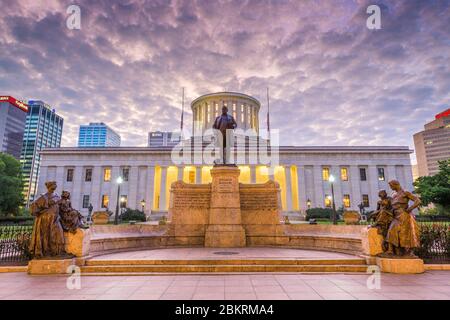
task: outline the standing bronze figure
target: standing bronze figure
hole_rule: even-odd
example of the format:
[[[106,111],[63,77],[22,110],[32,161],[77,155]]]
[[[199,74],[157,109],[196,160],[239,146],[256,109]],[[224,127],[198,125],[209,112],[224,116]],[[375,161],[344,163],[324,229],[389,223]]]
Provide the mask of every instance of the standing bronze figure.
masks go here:
[[[225,105],[222,108],[222,114],[216,118],[212,128],[220,131],[221,135],[221,139],[219,139],[219,143],[221,148],[221,160],[223,164],[229,164],[229,159],[230,140],[227,145],[227,134],[231,133],[231,130],[237,129],[237,124],[234,118],[230,115],[228,115],[228,109]],[[231,140],[231,136],[229,136],[228,139]]]
[[[60,197],[55,192],[57,185],[55,181],[45,182],[47,193],[43,194],[31,204],[31,214],[36,217],[34,224],[30,246],[30,252],[33,257],[37,258],[61,256],[65,254],[63,230],[59,213],[59,205]]]
[[[403,190],[399,182],[395,180],[391,180],[389,185],[393,191],[392,198],[392,207],[394,218],[389,227],[386,238],[388,245],[387,255],[406,256],[410,256],[414,257],[413,249],[420,245],[419,234],[419,229],[415,218],[412,214],[412,211],[416,208],[420,206],[421,202],[418,197],[407,191]],[[409,207],[409,201],[415,202]]]
[[[388,244],[386,241],[387,234],[390,226],[393,220],[392,203],[392,198],[388,196],[386,190],[380,190],[379,195],[380,199],[377,204],[377,210],[370,215],[369,220],[373,220],[375,222],[370,226],[377,228],[378,234],[382,235],[384,240],[383,245],[383,250],[384,252],[388,250]]]

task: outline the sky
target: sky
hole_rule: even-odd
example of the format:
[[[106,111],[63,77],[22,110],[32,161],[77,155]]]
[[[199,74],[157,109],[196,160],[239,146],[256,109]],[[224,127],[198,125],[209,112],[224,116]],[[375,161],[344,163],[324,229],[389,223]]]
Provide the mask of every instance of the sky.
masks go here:
[[[50,104],[65,119],[62,146],[76,146],[79,125],[91,122],[105,122],[121,135],[123,146],[146,146],[148,131],[179,129],[182,86],[186,91],[186,124],[191,127],[192,114],[188,104],[199,95],[220,91],[238,91],[253,96],[261,101],[260,119],[262,128],[267,110],[266,87],[270,87],[271,128],[280,130],[283,145],[315,146],[319,145],[400,145],[413,147],[413,134],[423,129],[423,125],[450,106],[450,0],[429,1],[303,0],[235,0],[150,1],[74,0],[70,1],[0,0],[2,11],[0,19],[0,94],[22,99],[38,99]],[[381,9],[381,30],[371,30],[366,27],[367,7],[376,3]],[[81,30],[67,28],[66,21],[71,16],[66,11],[72,3],[81,8]]]

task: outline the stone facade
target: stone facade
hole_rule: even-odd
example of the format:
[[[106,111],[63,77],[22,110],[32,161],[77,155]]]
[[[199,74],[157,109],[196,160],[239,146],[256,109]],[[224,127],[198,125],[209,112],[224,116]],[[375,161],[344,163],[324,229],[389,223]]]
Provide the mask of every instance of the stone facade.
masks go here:
[[[170,185],[179,179],[187,183],[211,183],[210,167],[196,164],[176,165],[171,161],[171,148],[119,147],[117,148],[66,148],[46,149],[41,152],[42,158],[38,190],[39,194],[45,192],[44,181],[55,180],[58,184],[58,190],[68,190],[72,196],[72,205],[85,215],[89,214],[87,205],[91,202],[95,211],[103,211],[102,204],[106,199],[109,210],[114,211],[117,203],[117,189],[116,178],[127,175],[121,186],[121,197],[126,198],[126,207],[140,210],[144,199],[144,209],[147,215],[153,212],[168,210],[170,199]],[[324,169],[335,176],[334,189],[337,209],[347,201],[348,210],[357,210],[364,197],[369,201],[367,210],[374,210],[378,199],[378,190],[383,189],[389,190],[388,181],[396,178],[406,190],[412,190],[412,170],[410,162],[410,151],[408,147],[280,147],[279,164],[274,176],[263,177],[261,173],[264,166],[237,163],[241,171],[240,183],[264,183],[270,179],[278,182],[281,188],[281,203],[283,212],[291,211],[304,212],[309,207],[326,207],[325,198],[331,194],[330,182],[323,179]],[[68,170],[73,170],[73,179],[68,181]],[[361,176],[361,169],[365,174],[365,181]]]

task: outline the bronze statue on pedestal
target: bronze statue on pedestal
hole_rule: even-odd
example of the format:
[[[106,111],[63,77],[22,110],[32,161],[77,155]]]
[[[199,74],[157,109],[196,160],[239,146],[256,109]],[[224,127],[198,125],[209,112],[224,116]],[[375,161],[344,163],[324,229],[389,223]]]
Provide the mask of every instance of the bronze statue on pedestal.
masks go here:
[[[234,118],[230,115],[228,115],[228,109],[226,106],[222,106],[222,114],[216,118],[213,125],[213,129],[215,129],[219,131],[221,135],[219,142],[218,140],[221,150],[221,158],[222,164],[229,164],[229,152],[231,145],[230,141],[227,142],[227,134],[230,134],[232,130],[236,129],[237,124]],[[228,140],[231,140],[231,134],[228,138]]]

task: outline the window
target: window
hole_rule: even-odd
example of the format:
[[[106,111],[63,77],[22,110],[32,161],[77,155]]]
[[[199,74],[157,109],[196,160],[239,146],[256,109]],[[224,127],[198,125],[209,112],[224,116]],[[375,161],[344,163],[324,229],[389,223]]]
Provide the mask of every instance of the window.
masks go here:
[[[366,208],[370,207],[369,198],[370,197],[366,194],[363,194],[362,197],[362,202],[365,208],[366,206]]]
[[[124,181],[129,181],[129,168],[123,168],[122,173],[122,177]]]
[[[196,172],[194,170],[190,170],[189,173],[189,183],[194,184],[195,182],[196,176]],[[196,170],[200,170],[198,167]]]
[[[120,200],[120,207],[123,208],[127,208],[127,195],[121,195]]]
[[[111,168],[106,168],[104,169],[103,178],[104,182],[108,182],[111,181]]]
[[[325,207],[330,208],[332,207],[332,197],[329,195],[325,195]]]
[[[322,170],[322,175],[323,181],[329,181],[330,171],[328,167],[324,167]]]
[[[361,168],[359,169],[360,171],[360,180],[363,181],[367,181],[366,169],[365,168]]]
[[[68,169],[67,172],[66,181],[68,182],[72,182],[73,180],[74,169]]]
[[[108,208],[109,206],[109,196],[107,195],[102,195],[102,208]]]
[[[378,180],[381,181],[385,181],[385,175],[384,168],[378,168]]]
[[[345,166],[344,168],[341,168],[341,180],[344,181],[348,181],[348,170]]]
[[[88,195],[83,195],[83,199],[82,208],[88,208],[90,203],[90,196]]]
[[[351,206],[350,201],[350,195],[346,194],[344,194],[343,199],[343,204],[345,208],[349,208]]]
[[[90,168],[86,169],[85,174],[85,181],[88,182],[92,181],[92,170],[93,169]]]

